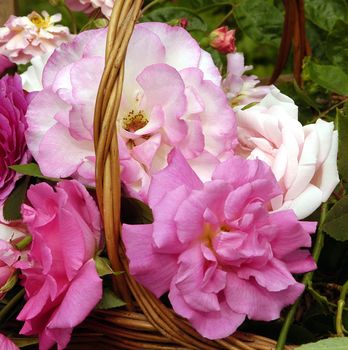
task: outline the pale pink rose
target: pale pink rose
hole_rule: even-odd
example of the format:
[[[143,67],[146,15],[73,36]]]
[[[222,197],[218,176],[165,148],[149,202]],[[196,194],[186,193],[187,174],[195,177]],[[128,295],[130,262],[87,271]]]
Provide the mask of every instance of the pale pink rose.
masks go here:
[[[227,54],[227,75],[222,84],[223,88],[232,107],[239,109],[248,104],[255,102],[259,102],[270,90],[272,86],[255,86],[260,82],[254,74],[249,76],[244,74],[246,71],[251,70],[254,66],[244,66],[244,54],[237,52],[236,53]]]
[[[214,30],[209,34],[210,46],[216,50],[220,52],[225,54],[233,52],[236,50],[236,46],[235,41],[236,41],[235,34],[236,30],[228,30],[228,26],[223,26],[225,27],[221,27]]]
[[[109,18],[111,17],[112,9],[114,5],[115,0],[65,0],[66,5],[71,9],[75,11],[81,11],[87,13],[85,14],[89,14],[91,13],[97,9],[100,9],[102,13],[105,17]]]
[[[4,297],[7,292],[14,286],[17,280],[16,271],[16,265],[21,255],[19,251],[15,249],[13,245],[7,241],[0,239],[0,299]],[[0,235],[1,233],[1,225],[0,223]]]
[[[16,271],[19,266],[19,262],[20,258],[25,256],[26,252],[25,251],[21,252],[15,248],[15,244],[25,237],[24,229],[16,223],[8,223],[0,222],[0,299],[16,284],[17,278]],[[1,345],[0,349],[2,349]]]
[[[56,14],[50,17],[47,12],[43,11],[42,16],[34,11],[30,15],[22,17],[10,16],[4,26],[0,28],[0,53],[8,57],[13,62],[19,64],[25,64],[29,62],[31,58],[53,51],[57,47],[61,44],[70,40],[71,36],[69,32],[69,28],[61,25],[56,25],[57,22],[61,21],[61,14]]]
[[[0,349],[3,350],[19,350],[19,348],[8,338],[2,334],[0,332]]]
[[[25,72],[20,75],[22,80],[23,89],[28,92],[34,92],[43,90],[42,80],[42,76],[44,68],[48,60],[52,53],[53,52],[48,52],[40,56],[33,57],[30,62],[31,64]]]
[[[272,201],[273,210],[293,209],[299,219],[305,218],[318,208],[322,202],[326,202],[339,181],[337,166],[338,135],[334,128],[333,123],[318,119],[316,123],[302,126],[298,119],[298,108],[290,98],[282,94],[274,86],[270,93],[256,105],[247,109],[237,111],[239,147],[238,153],[249,159],[261,159],[271,166],[273,172],[284,193]]]
[[[153,176],[149,192],[149,204],[153,211],[154,223],[149,225],[123,225],[122,235],[129,261],[130,272],[139,282],[159,297],[169,291],[169,299],[175,312],[188,319],[200,334],[210,339],[223,338],[233,333],[245,318],[268,321],[279,318],[282,308],[294,302],[303,291],[305,287],[295,280],[291,273],[302,273],[315,269],[315,264],[308,250],[301,249],[311,245],[310,233],[315,230],[316,222],[299,222],[292,210],[270,213],[266,208],[270,201],[282,192],[270,169],[264,162],[257,160],[246,160],[235,155],[217,166],[210,181],[202,183],[179,152],[175,151],[170,156],[168,167]]]
[[[235,117],[220,86],[221,77],[209,54],[201,49],[197,43],[183,28],[170,26],[163,23],[144,23],[136,26],[129,45],[126,59],[123,94],[117,122],[119,133],[119,143],[122,180],[132,194],[145,199],[151,175],[166,165],[166,156],[174,146],[179,148],[204,179],[219,160],[231,154],[237,143]],[[44,70],[43,79],[44,88],[34,99],[30,105],[27,115],[29,126],[27,134],[27,142],[43,173],[48,176],[59,177],[72,176],[87,184],[93,184],[95,163],[93,139],[93,118],[96,95],[104,64],[104,56],[106,29],[89,31],[79,34],[73,42],[58,48],[50,58]]]
[[[59,350],[64,349],[68,344],[73,328],[84,320],[102,297],[102,281],[98,275],[93,257],[100,248],[101,232],[101,224],[100,217],[96,204],[85,188],[75,180],[61,182],[54,189],[46,183],[41,183],[30,187],[27,194],[31,204],[22,206],[23,221],[27,224],[28,230],[32,236],[32,242],[28,256],[28,266],[22,268],[27,301],[17,318],[25,323],[20,333],[27,335],[39,335],[40,350],[49,350],[56,342]]]

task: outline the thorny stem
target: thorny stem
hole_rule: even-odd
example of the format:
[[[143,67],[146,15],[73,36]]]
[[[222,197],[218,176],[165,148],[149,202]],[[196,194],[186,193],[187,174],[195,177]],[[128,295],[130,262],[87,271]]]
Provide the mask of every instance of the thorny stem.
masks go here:
[[[348,279],[342,287],[340,295],[337,306],[336,321],[336,331],[337,335],[343,337],[344,333],[348,333],[345,329],[342,322],[342,317],[345,304],[345,300],[348,292]]]
[[[342,100],[336,104],[332,106],[328,109],[324,111],[321,113],[319,113],[319,117],[321,118],[326,115],[331,111],[335,109],[346,102],[348,102],[348,98],[347,98],[343,100]]]
[[[276,350],[283,350],[286,342],[287,337],[290,327],[293,322],[297,309],[300,303],[301,295],[297,300],[295,304],[291,307],[286,317],[279,336],[277,341]],[[314,260],[317,262],[320,256],[321,251],[324,245],[324,241],[325,235],[322,228],[324,222],[326,217],[327,211],[327,203],[324,203],[321,208],[321,214],[319,226],[317,232],[316,240],[314,246],[312,254]],[[305,274],[303,278],[302,282],[306,287],[311,286],[312,282],[313,275],[314,271],[312,271]]]

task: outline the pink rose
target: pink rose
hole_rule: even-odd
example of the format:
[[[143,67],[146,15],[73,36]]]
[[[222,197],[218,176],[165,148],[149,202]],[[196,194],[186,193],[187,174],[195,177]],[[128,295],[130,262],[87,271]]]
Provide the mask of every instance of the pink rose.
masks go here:
[[[235,30],[228,30],[228,26],[225,26],[218,28],[211,32],[209,36],[210,42],[210,46],[217,50],[218,51],[224,54],[230,53],[235,51],[236,47],[235,46]]]
[[[19,176],[16,172],[7,167],[13,165],[27,163],[30,157],[28,152],[24,133],[27,127],[27,123],[25,117],[28,103],[27,98],[22,89],[20,76],[16,75],[14,76],[5,76],[0,79],[0,155],[0,207],[12,191]]]
[[[125,65],[124,85],[120,109],[117,121],[118,128],[121,171],[121,178],[130,193],[145,200],[151,175],[166,166],[166,155],[176,146],[195,168],[203,179],[209,177],[209,173],[219,161],[232,153],[237,144],[235,116],[220,85],[221,77],[209,54],[201,49],[196,41],[182,27],[173,27],[163,23],[143,23],[136,26],[129,44]],[[81,33],[69,44],[64,44],[53,53],[46,64],[43,75],[43,88],[33,100],[28,109],[27,118],[29,126],[26,134],[29,147],[44,174],[53,177],[73,177],[86,184],[94,184],[95,158],[93,136],[93,117],[98,85],[103,71],[106,34],[106,30],[92,30]],[[67,156],[66,148],[70,148]],[[141,51],[142,58],[138,59]]]
[[[8,338],[2,334],[0,332],[0,349],[3,350],[19,350],[19,348]]]
[[[271,166],[273,172],[284,193],[271,201],[274,210],[293,209],[299,219],[305,218],[318,208],[322,202],[327,200],[339,181],[337,166],[338,135],[334,128],[333,123],[318,119],[315,124],[302,125],[298,120],[298,109],[292,99],[280,93],[278,89],[274,87],[257,105],[247,109],[237,111],[238,127],[238,136],[240,143],[239,154],[250,159],[261,159]]]
[[[48,350],[57,342],[59,350],[65,348],[70,340],[72,329],[84,320],[100,299],[102,295],[102,281],[98,276],[93,258],[100,247],[101,233],[101,224],[100,217],[96,204],[85,188],[77,180],[59,182],[54,191],[46,182],[30,187],[27,194],[31,205],[22,205],[23,220],[26,224],[33,240],[28,255],[29,266],[22,268],[27,301],[17,319],[25,322],[20,334],[30,335],[39,334],[40,350]]]
[[[61,14],[57,14],[50,16],[44,11],[41,15],[33,11],[30,15],[22,17],[11,16],[0,30],[0,53],[8,57],[13,62],[19,64],[25,64],[29,62],[31,58],[41,55],[48,52],[51,52],[62,43],[69,41],[71,38],[68,27],[56,25],[62,18]]]
[[[22,232],[22,228],[18,228],[15,223],[7,224],[0,222],[0,299],[14,286],[17,280],[16,272],[19,267],[20,262],[19,261],[22,256],[26,254],[26,252],[21,252],[15,248],[15,244],[25,237],[25,233]]]
[[[237,109],[241,109],[245,105],[255,102],[259,102],[266,94],[270,92],[271,86],[255,86],[260,82],[255,75],[245,75],[245,71],[251,70],[254,66],[244,66],[244,55],[238,52],[227,54],[227,75],[222,84],[223,88],[225,91],[231,106]]]
[[[65,2],[67,6],[71,9],[75,11],[81,11],[87,13],[85,14],[89,14],[91,13],[97,9],[100,9],[102,13],[105,17],[109,18],[111,17],[112,9],[114,5],[115,0],[66,0]]]
[[[129,261],[130,271],[136,279],[158,297],[169,291],[169,298],[175,312],[188,319],[201,335],[210,339],[223,338],[233,333],[245,318],[268,321],[279,318],[282,308],[294,302],[305,288],[295,280],[291,273],[303,273],[316,268],[308,250],[300,249],[311,245],[310,234],[315,230],[316,222],[299,222],[292,210],[271,213],[266,209],[272,199],[282,193],[270,169],[263,161],[249,160],[234,156],[217,166],[210,181],[202,183],[179,152],[170,153],[169,164],[164,170],[153,176],[149,192],[149,204],[153,211],[154,221],[152,225],[123,225],[122,235]]]
[[[19,251],[14,248],[12,244],[7,241],[0,239],[0,299],[4,297],[4,296],[15,284],[17,280],[16,271],[16,265],[21,255]],[[0,225],[0,231],[1,229],[1,223]]]

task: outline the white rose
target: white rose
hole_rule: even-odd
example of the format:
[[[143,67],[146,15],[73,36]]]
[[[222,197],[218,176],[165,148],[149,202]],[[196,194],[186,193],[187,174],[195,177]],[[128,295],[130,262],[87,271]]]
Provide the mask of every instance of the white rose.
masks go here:
[[[300,220],[309,215],[327,200],[339,181],[337,166],[338,135],[332,122],[328,122],[318,119],[315,124],[310,124],[303,127],[298,120],[298,109],[292,99],[280,93],[274,86],[271,91],[256,105],[248,109],[237,111],[238,135],[240,143],[239,154],[250,159],[258,158],[266,162],[271,168],[283,191],[283,195],[275,199],[272,203],[273,210],[293,209]]]

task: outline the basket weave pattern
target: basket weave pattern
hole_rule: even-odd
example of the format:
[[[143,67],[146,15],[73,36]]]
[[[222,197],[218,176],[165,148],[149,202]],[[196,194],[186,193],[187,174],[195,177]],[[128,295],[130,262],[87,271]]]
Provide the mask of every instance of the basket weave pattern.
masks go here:
[[[120,205],[121,189],[116,127],[116,120],[120,104],[122,89],[125,57],[128,43],[135,24],[141,12],[142,0],[118,0],[115,5],[109,26],[106,49],[106,57],[105,68],[99,88],[95,110],[94,127],[94,138],[96,154],[96,187],[99,206],[103,218],[107,251],[112,267],[116,271],[125,271],[125,273],[114,278],[114,289],[127,304],[127,310],[97,311],[90,317],[84,325],[84,329],[89,330],[88,334],[82,334],[74,339],[73,349],[87,349],[90,343],[98,339],[99,349],[161,349],[165,350],[184,349],[214,350],[219,349],[242,350],[273,350],[276,342],[263,337],[239,332],[223,340],[212,341],[203,338],[184,320],[176,315],[149,292],[136,282],[129,274],[124,248],[120,239]]]

